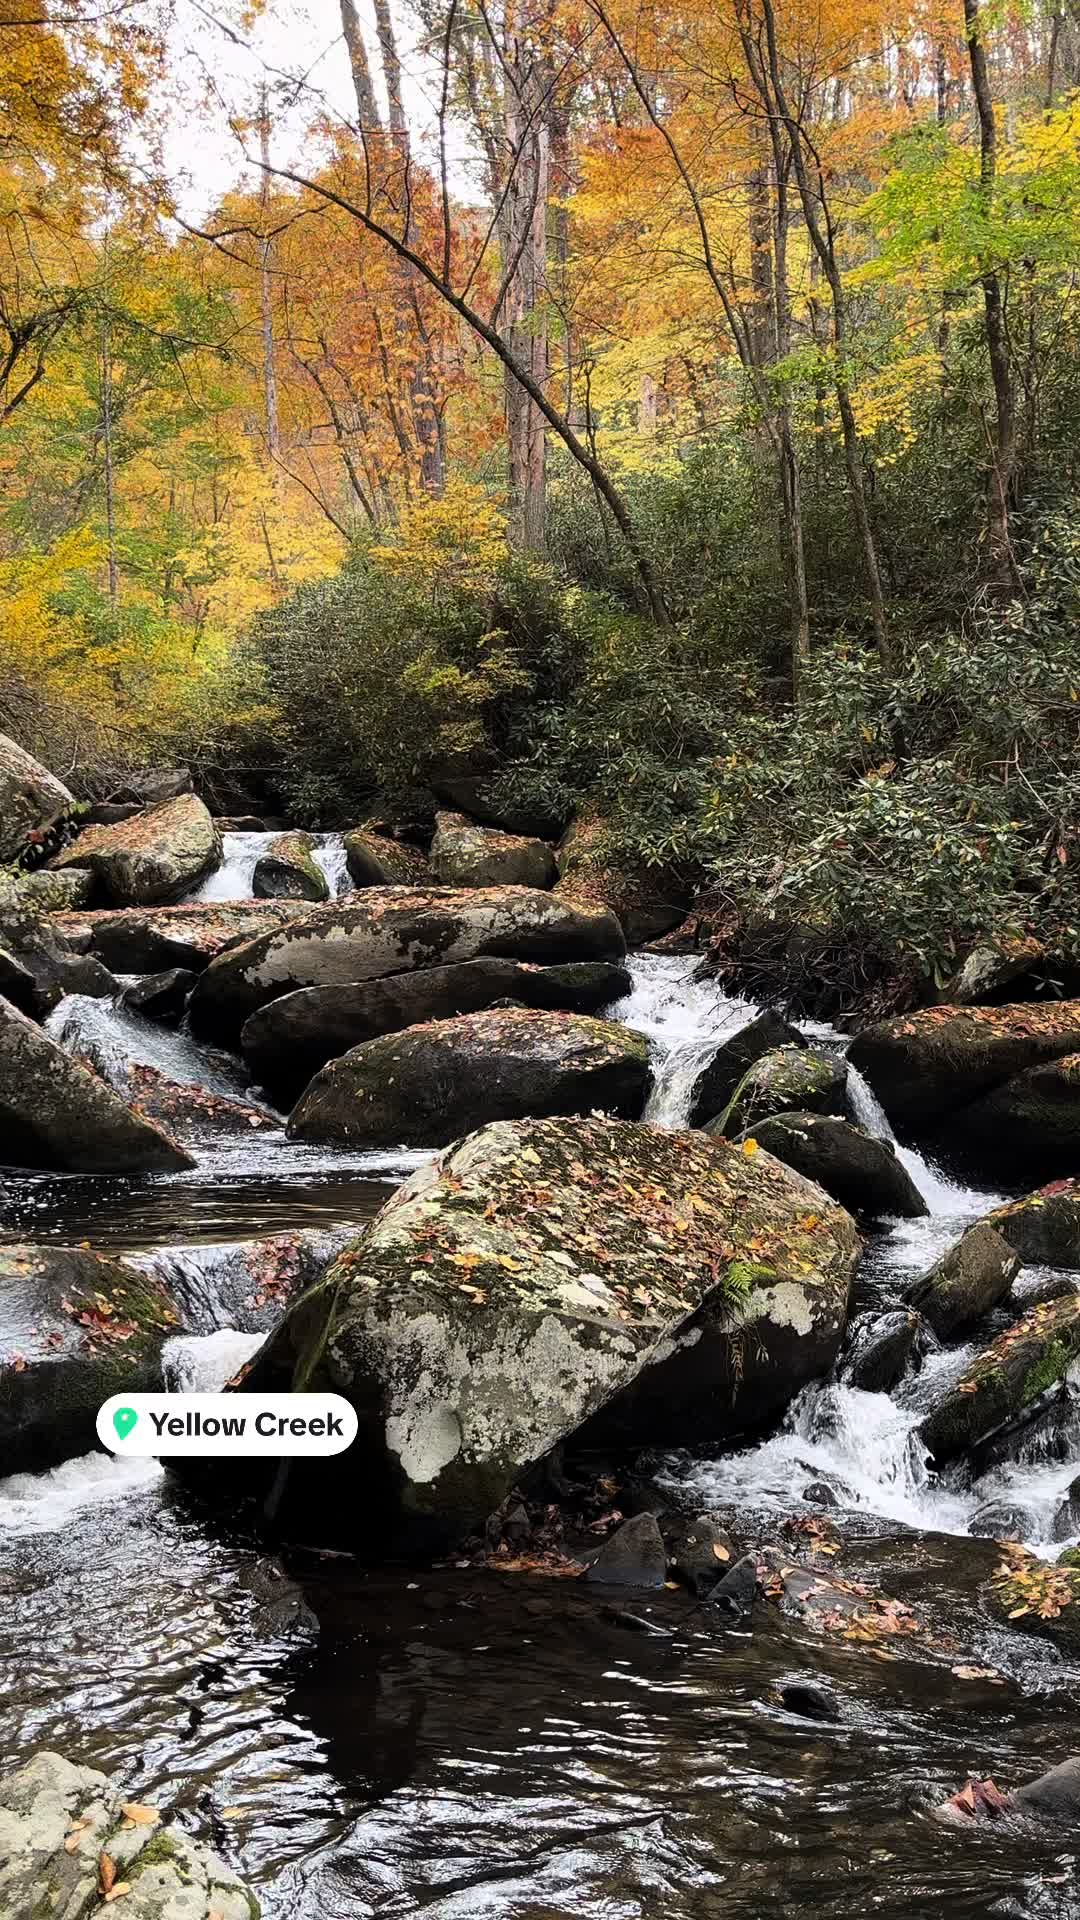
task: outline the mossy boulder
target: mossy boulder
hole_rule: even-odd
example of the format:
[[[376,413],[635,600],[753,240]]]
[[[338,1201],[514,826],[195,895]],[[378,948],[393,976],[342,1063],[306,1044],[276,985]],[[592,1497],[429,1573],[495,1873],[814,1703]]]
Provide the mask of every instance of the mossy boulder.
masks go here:
[[[259,1920],[261,1904],[222,1861],[180,1827],[152,1820],[142,1810],[137,1821],[125,1817],[129,1797],[97,1769],[74,1765],[58,1753],[42,1751],[0,1781],[0,1915],[5,1920],[74,1920],[122,1910],[126,1920]],[[102,1859],[111,1864],[113,1899],[102,1900]]]
[[[416,1173],[318,1285],[294,1306],[253,1363],[240,1392],[322,1387],[345,1394],[359,1413],[359,1438],[337,1461],[294,1462],[274,1495],[281,1515],[303,1515],[305,1539],[346,1539],[376,1553],[403,1546],[423,1550],[460,1540],[499,1504],[523,1472],[636,1381],[663,1375],[663,1391],[621,1405],[621,1428],[634,1444],[680,1439],[689,1421],[722,1435],[744,1391],[755,1400],[771,1326],[782,1327],[789,1342],[785,1378],[772,1383],[773,1406],[799,1389],[807,1369],[791,1357],[802,1341],[819,1357],[812,1300],[828,1296],[830,1319],[842,1327],[856,1242],[854,1226],[824,1195],[764,1153],[749,1157],[732,1144],[612,1120],[566,1118],[489,1124]],[[224,1484],[219,1460],[206,1486],[216,1498],[266,1493],[276,1476],[271,1463],[238,1461]],[[199,1462],[176,1460],[174,1470],[198,1479]]]
[[[76,801],[68,788],[40,762],[8,736],[0,733],[0,864],[14,861],[27,844],[39,840],[75,809]]]
[[[1007,1297],[1022,1262],[997,1227],[989,1221],[981,1221],[967,1231],[926,1274],[919,1277],[908,1290],[907,1298],[940,1340],[949,1340],[962,1329],[974,1325]]]
[[[330,898],[329,885],[325,875],[313,857],[314,837],[308,833],[296,831],[279,835],[256,862],[252,885],[253,895],[257,898],[281,898],[320,903]]]
[[[891,1119],[896,1123],[935,1124],[944,1113],[969,1105],[996,1087],[1035,1066],[1080,1051],[1080,1001],[1072,1000],[1047,1005],[937,1006],[871,1026],[857,1036],[850,1050],[851,1064],[866,1077]]]
[[[505,833],[478,825],[461,814],[444,812],[436,816],[436,830],[429,855],[434,878],[442,884],[467,887],[519,885],[545,889],[554,885],[558,872],[552,847],[541,839]]]
[[[1044,1265],[1080,1270],[1080,1180],[1063,1179],[1046,1185],[988,1215],[989,1222],[1003,1237],[1025,1265]]]
[[[105,998],[115,992],[117,984],[110,973],[95,957],[76,952],[55,923],[26,892],[22,883],[0,874],[0,990],[20,1011],[42,1019],[69,993]]]
[[[225,951],[304,917],[310,909],[302,902],[281,900],[201,903],[138,909],[106,910],[60,916],[53,924],[60,933],[118,973],[148,974],[179,966],[198,973]]]
[[[748,1071],[758,1060],[775,1049],[804,1047],[806,1043],[797,1029],[772,1010],[767,1009],[733,1033],[730,1038],[724,1041],[699,1075],[693,1089],[689,1121],[690,1126],[703,1126],[723,1112]]]
[[[964,1137],[971,1136],[984,1155],[1013,1167],[1024,1165],[1049,1172],[1075,1166],[1080,1156],[1080,1051],[1031,1067],[1003,1083],[963,1111]]]
[[[44,868],[21,876],[18,883],[19,896],[28,906],[41,913],[58,913],[76,910],[87,905],[93,895],[94,881],[92,873],[87,870],[73,869],[57,873]]]
[[[300,919],[220,955],[203,973],[190,1002],[190,1018],[199,1031],[234,1037],[250,1014],[280,995],[304,987],[348,984],[486,956],[499,956],[547,963],[621,958],[626,947],[618,923],[610,913],[567,904],[547,892],[523,888],[415,891],[396,888],[369,888],[357,897],[312,910]]]
[[[279,998],[251,1015],[242,1028],[241,1047],[254,1077],[277,1095],[293,1101],[326,1062],[369,1040],[432,1020],[479,1012],[503,1000],[560,1011],[590,1013],[612,1004],[630,990],[630,977],[625,968],[613,961],[581,961],[546,967],[492,956],[370,981],[335,986],[305,988]]]
[[[105,897],[117,905],[141,905],[181,900],[221,863],[222,843],[206,806],[189,792],[155,806],[116,825],[87,827],[49,863],[53,870],[81,868],[90,869]]]
[[[586,1016],[511,1007],[431,1022],[366,1042],[320,1069],[289,1116],[289,1138],[352,1145],[443,1145],[484,1122],[601,1110],[636,1119],[644,1105],[649,1079],[648,1052],[644,1037],[621,1025]]]
[[[739,1083],[726,1110],[707,1123],[707,1130],[735,1137],[770,1117],[795,1112],[841,1115],[844,1111],[847,1071],[844,1060],[804,1047],[785,1046],[766,1053],[750,1067]]]
[[[0,1157],[10,1165],[54,1168],[74,1172],[114,1174],[181,1170],[195,1165],[191,1157],[167,1132],[126,1102],[101,1078],[65,1052],[51,1037],[4,1000],[0,999]]]
[[[115,1393],[152,1391],[161,1386],[161,1348],[178,1323],[174,1306],[160,1284],[125,1263],[86,1250],[44,1245],[0,1246],[0,1474],[44,1469],[96,1446],[95,1420],[101,1404]]]
[[[417,849],[370,829],[358,828],[344,836],[344,844],[348,874],[353,885],[357,889],[398,885],[417,888],[430,882],[431,876],[428,860]]]
[[[923,1217],[929,1209],[891,1143],[872,1137],[849,1121],[832,1114],[796,1111],[766,1118],[753,1129],[759,1145],[819,1185],[853,1214],[870,1219]]]
[[[1062,1379],[1080,1351],[1080,1294],[1038,1306],[1022,1317],[974,1360],[922,1422],[919,1432],[934,1461],[940,1465],[969,1449],[1025,1410]]]

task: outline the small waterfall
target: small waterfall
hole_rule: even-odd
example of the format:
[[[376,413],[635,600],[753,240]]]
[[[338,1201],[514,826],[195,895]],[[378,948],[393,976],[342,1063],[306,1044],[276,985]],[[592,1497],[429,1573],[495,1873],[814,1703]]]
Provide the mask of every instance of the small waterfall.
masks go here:
[[[220,1392],[262,1345],[264,1336],[260,1333],[242,1333],[230,1328],[224,1328],[210,1334],[174,1336],[165,1343],[162,1356],[163,1375],[166,1387],[170,1392]]]
[[[896,1145],[896,1138],[885,1110],[862,1074],[848,1062],[846,1092],[853,1120],[872,1136],[883,1141]]]
[[[246,1083],[239,1068],[195,1042],[187,1033],[154,1022],[110,999],[73,995],[65,997],[48,1017],[45,1030],[70,1055],[87,1059],[110,1085],[125,1098],[131,1096],[131,1069],[147,1066],[174,1083],[195,1087],[225,1099],[244,1095]]]
[[[319,836],[313,851],[313,857],[327,881],[331,899],[351,890],[352,881],[348,871],[346,851],[343,836],[336,834],[327,834]]]
[[[627,963],[633,979],[632,992],[610,1010],[610,1016],[647,1035],[653,1071],[653,1084],[644,1118],[650,1124],[672,1130],[687,1126],[694,1086],[724,1039],[754,1017],[758,1009],[745,1000],[725,994],[715,980],[698,978],[701,957],[640,954],[631,955]]]
[[[222,835],[223,855],[221,864],[188,898],[188,903],[232,902],[252,899],[255,868],[259,860],[281,836],[279,832],[235,832]],[[343,838],[340,834],[326,833],[313,836],[312,856],[326,878],[331,897],[348,890],[350,885]]]

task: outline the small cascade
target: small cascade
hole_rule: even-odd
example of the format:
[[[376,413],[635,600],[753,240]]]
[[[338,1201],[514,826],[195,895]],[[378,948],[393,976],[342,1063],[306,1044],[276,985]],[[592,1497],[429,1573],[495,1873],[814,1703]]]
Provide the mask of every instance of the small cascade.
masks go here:
[[[60,1533],[88,1509],[118,1501],[137,1502],[164,1480],[164,1469],[154,1459],[114,1457],[98,1451],[70,1459],[52,1469],[38,1473],[23,1473],[0,1479],[0,1536]]]
[[[258,862],[280,836],[279,832],[235,832],[222,835],[223,857],[220,865],[188,898],[188,903],[233,902],[252,899],[255,870]],[[344,842],[340,834],[324,833],[313,836],[312,857],[326,878],[331,898],[349,889],[351,883],[348,875]]]
[[[351,1220],[331,1227],[253,1239],[166,1246],[136,1257],[133,1263],[158,1280],[179,1310],[185,1324],[199,1336],[232,1331],[238,1339],[254,1334],[257,1339],[276,1322],[291,1297],[320,1277],[333,1258],[356,1236],[357,1226]]]
[[[632,992],[610,1010],[611,1016],[647,1036],[653,1070],[653,1084],[644,1118],[650,1124],[672,1130],[688,1125],[694,1086],[724,1039],[754,1017],[758,1009],[743,999],[725,994],[715,980],[698,977],[701,957],[640,954],[631,955],[627,963],[633,979]]]
[[[848,1062],[846,1092],[852,1119],[874,1138],[896,1145],[896,1137],[884,1108],[863,1075]]]
[[[352,881],[348,871],[346,851],[343,837],[338,834],[319,835],[313,850],[313,858],[326,878],[331,898],[335,898],[352,889]]]
[[[209,1334],[173,1336],[164,1346],[162,1357],[163,1374],[166,1387],[171,1392],[221,1392],[262,1345],[264,1337],[261,1333],[242,1333],[230,1328],[223,1328]]]
[[[240,1071],[221,1056],[199,1045],[186,1032],[166,1027],[122,1006],[117,1000],[80,995],[66,996],[48,1017],[45,1030],[70,1055],[87,1059],[107,1082],[124,1097],[130,1096],[132,1069],[147,1066],[173,1083],[195,1087],[225,1099],[243,1096],[246,1084]]]

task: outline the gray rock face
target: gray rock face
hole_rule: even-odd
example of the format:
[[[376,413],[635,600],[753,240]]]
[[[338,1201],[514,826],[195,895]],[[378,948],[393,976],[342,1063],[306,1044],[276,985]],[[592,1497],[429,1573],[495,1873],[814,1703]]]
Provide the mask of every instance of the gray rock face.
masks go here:
[[[269,900],[238,903],[204,903],[136,909],[101,911],[61,916],[55,924],[65,936],[118,973],[152,973],[179,966],[199,973],[216,957],[231,948],[305,916],[309,909],[298,901]]]
[[[753,1128],[759,1145],[818,1184],[855,1215],[878,1219],[891,1217],[914,1218],[926,1216],[927,1206],[891,1143],[873,1137],[841,1117],[797,1111],[764,1119]]]
[[[346,865],[354,887],[359,888],[401,885],[416,888],[429,884],[432,878],[428,861],[418,850],[366,828],[359,828],[345,836]]]
[[[221,1860],[178,1827],[149,1820],[141,1807],[138,1821],[127,1819],[123,1808],[134,1803],[96,1769],[74,1765],[58,1753],[42,1752],[0,1781],[0,1920],[81,1920],[81,1916],[122,1912],[129,1920],[259,1920],[260,1904]],[[113,1900],[104,1901],[106,1886],[112,1889]]]
[[[558,875],[553,847],[541,840],[480,827],[460,813],[439,813],[430,858],[434,878],[442,884],[469,887],[519,885],[545,889],[553,886]]]
[[[241,1033],[241,1047],[252,1073],[267,1088],[293,1101],[326,1062],[369,1040],[416,1025],[480,1011],[503,999],[554,1010],[590,1013],[613,1003],[630,990],[630,975],[615,962],[571,962],[549,968],[502,958],[484,958],[351,985],[305,988],[271,1002],[247,1019]]]
[[[587,1570],[586,1578],[588,1582],[604,1586],[620,1586],[645,1590],[663,1588],[667,1574],[667,1550],[657,1521],[652,1513],[645,1512],[628,1519],[605,1542]]]
[[[251,1013],[281,995],[303,987],[350,984],[490,955],[542,962],[620,959],[626,949],[618,923],[609,912],[568,906],[546,893],[524,888],[414,891],[400,888],[368,889],[356,899],[316,909],[288,925],[220,955],[205,972],[191,1000],[191,1020],[202,1031],[235,1036]]]
[[[805,1046],[799,1031],[772,1011],[767,1010],[739,1029],[720,1047],[695,1084],[689,1122],[691,1126],[702,1126],[723,1112],[740,1082],[755,1062],[776,1048]]]
[[[93,957],[74,952],[53,921],[28,900],[23,886],[9,883],[6,877],[0,877],[0,991],[21,1011],[40,1019],[47,1015],[67,993],[104,997],[116,991],[116,983],[109,972]]]
[[[75,807],[74,796],[58,778],[8,736],[0,734],[0,865],[14,861],[30,834],[43,834]]]
[[[1080,1817],[1080,1756],[1073,1756],[1012,1794],[1012,1806],[1023,1813],[1074,1828]]]
[[[88,904],[93,891],[93,877],[90,872],[76,869],[58,872],[39,869],[21,877],[18,884],[19,896],[27,905],[41,913],[57,913],[76,910]]]
[[[283,898],[318,903],[325,901],[331,896],[326,877],[313,857],[314,837],[305,832],[290,832],[278,836],[256,863],[253,879],[253,895],[258,898]]]
[[[104,1081],[67,1055],[52,1039],[6,1001],[0,999],[0,1157],[13,1165],[54,1167],[73,1172],[120,1173],[179,1170],[194,1165],[192,1158],[164,1131],[130,1107]]]
[[[52,869],[89,868],[106,898],[118,905],[143,905],[179,900],[221,863],[221,842],[207,808],[193,795],[184,793],[114,826],[89,826],[50,863]]]
[[[706,1430],[722,1434],[745,1390],[736,1363],[748,1359],[745,1392],[752,1405],[784,1403],[821,1359],[825,1317],[842,1326],[856,1245],[853,1223],[820,1192],[762,1152],[750,1159],[731,1144],[604,1119],[559,1119],[489,1125],[416,1173],[383,1210],[369,1231],[287,1315],[256,1360],[240,1391],[280,1390],[298,1379],[348,1396],[359,1414],[359,1439],[337,1462],[292,1463],[285,1505],[304,1517],[305,1538],[335,1537],[422,1550],[463,1537],[500,1504],[522,1473],[637,1378],[663,1377],[663,1390],[623,1408],[622,1431],[660,1443],[683,1434],[690,1410]],[[215,1461],[215,1497],[268,1491],[273,1463],[239,1462],[226,1489]],[[771,1352],[786,1374],[773,1380],[757,1353]],[[197,1478],[197,1463],[176,1461],[175,1470]],[[793,1356],[806,1344],[807,1366]]]
[[[989,1000],[1045,958],[1045,949],[1031,937],[999,940],[986,939],[977,944],[967,955],[941,994],[941,1001],[959,1005],[975,1004]]]
[[[1080,1001],[1063,1001],[1049,1005],[1025,1003],[1001,1006],[934,1007],[873,1025],[857,1036],[850,1050],[851,1064],[865,1075],[893,1122],[936,1123],[943,1114],[971,1103],[1027,1068],[1080,1051]]]
[[[618,1024],[583,1016],[511,1007],[432,1022],[364,1043],[320,1069],[295,1107],[286,1126],[289,1138],[353,1145],[443,1145],[484,1122],[602,1110],[637,1119],[644,1105],[650,1075],[645,1038]]]
[[[1005,1299],[1020,1268],[1020,1259],[991,1221],[983,1221],[970,1228],[927,1274],[917,1279],[906,1296],[940,1340],[948,1340],[960,1329],[978,1321]]]
[[[121,1005],[149,1018],[165,1022],[176,1022],[181,1018],[189,995],[197,975],[189,969],[175,967],[141,977],[125,988],[121,996]]]

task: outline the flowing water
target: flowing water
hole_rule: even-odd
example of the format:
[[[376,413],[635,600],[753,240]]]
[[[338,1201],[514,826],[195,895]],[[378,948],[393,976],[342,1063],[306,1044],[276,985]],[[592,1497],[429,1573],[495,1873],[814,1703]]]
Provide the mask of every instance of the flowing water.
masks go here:
[[[191,901],[226,902],[251,899],[256,864],[280,835],[275,832],[228,832],[222,835],[223,856],[221,864],[189,897]],[[331,898],[349,889],[349,883],[343,839],[339,834],[324,833],[314,835],[313,858],[326,878]]]
[[[1007,1787],[1031,1778],[1079,1746],[1075,1702],[1080,1676],[1049,1643],[991,1626],[978,1595],[999,1550],[965,1531],[979,1501],[1013,1495],[1033,1512],[1033,1539],[1047,1550],[1061,1491],[1077,1466],[1048,1449],[991,1470],[979,1487],[931,1480],[913,1429],[927,1394],[965,1355],[937,1350],[892,1398],[826,1382],[803,1393],[782,1434],[719,1460],[667,1455],[653,1465],[673,1505],[721,1507],[754,1537],[758,1519],[777,1538],[815,1481],[834,1488],[842,1574],[923,1609],[942,1646],[904,1647],[889,1661],[769,1613],[750,1632],[732,1631],[676,1593],[629,1597],[628,1610],[661,1630],[647,1636],[580,1582],[446,1567],[424,1572],[364,1569],[296,1540],[283,1554],[320,1626],[318,1640],[289,1638],[259,1604],[261,1547],[194,1513],[156,1464],[89,1457],[0,1483],[0,1745],[5,1761],[47,1745],[117,1772],[130,1798],[153,1800],[209,1841],[251,1881],[272,1920],[730,1920],[873,1913],[887,1920],[1080,1920],[1073,1835],[1000,1826],[958,1833],[928,1815],[971,1771]],[[177,1391],[219,1388],[252,1353],[260,1335],[229,1324],[250,1240],[303,1225],[335,1238],[362,1221],[421,1155],[337,1156],[291,1147],[277,1130],[203,1145],[194,1173],[120,1182],[22,1174],[5,1178],[0,1223],[4,1237],[83,1239],[139,1255],[185,1297],[195,1329],[168,1341],[163,1367]],[[695,979],[692,961],[641,956],[619,1016],[648,1033],[657,1074],[648,1118],[668,1127],[685,1121],[694,1081],[720,1040],[756,1010]],[[871,1298],[889,1298],[995,1201],[901,1147],[931,1213],[876,1236],[859,1283]],[[179,1034],[147,1033],[106,1003],[66,1004],[52,1029],[73,1051],[91,1051],[114,1084],[144,1055],[172,1079],[236,1071]],[[821,1726],[783,1707],[779,1688],[809,1678],[833,1689],[841,1718]],[[850,1076],[853,1115],[884,1137],[890,1130],[868,1087]],[[230,885],[240,888],[257,855],[229,847]]]

